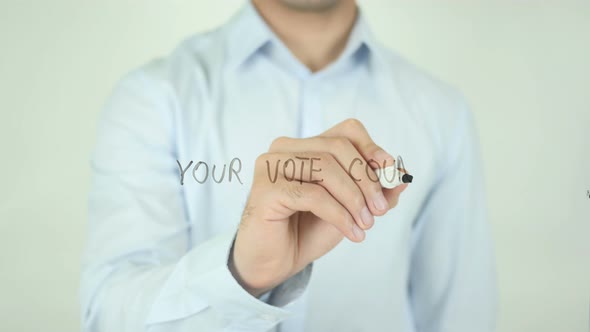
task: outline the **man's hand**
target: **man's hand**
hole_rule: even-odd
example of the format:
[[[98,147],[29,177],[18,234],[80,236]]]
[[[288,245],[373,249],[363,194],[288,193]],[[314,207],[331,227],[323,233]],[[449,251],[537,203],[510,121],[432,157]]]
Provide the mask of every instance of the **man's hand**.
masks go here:
[[[393,165],[394,159],[373,142],[363,125],[358,120],[348,119],[318,136],[304,139],[295,139],[283,137],[274,140],[268,152],[260,156],[256,162],[254,179],[248,200],[235,241],[232,255],[229,263],[230,269],[240,284],[253,295],[257,296],[274,287],[303,269],[307,265],[332,249],[345,237],[354,242],[362,242],[365,237],[365,231],[371,228],[374,222],[374,216],[381,216],[396,205],[400,194],[408,185],[403,185],[390,190],[382,189],[373,168]],[[305,159],[306,167],[310,168],[310,161],[305,158],[314,158],[313,168],[322,171],[310,172],[300,172],[300,161]],[[357,157],[356,166],[362,163],[362,167],[355,167],[356,172],[349,174],[349,165]],[[289,159],[297,162],[284,168],[282,163]],[[371,167],[365,172],[367,161]],[[273,180],[269,179],[269,170]],[[297,171],[293,171],[295,164]]]

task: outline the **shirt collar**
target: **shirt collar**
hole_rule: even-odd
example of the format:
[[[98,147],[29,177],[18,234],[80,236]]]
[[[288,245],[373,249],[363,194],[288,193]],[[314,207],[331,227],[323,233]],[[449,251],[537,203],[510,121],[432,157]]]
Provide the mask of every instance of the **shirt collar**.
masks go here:
[[[270,43],[281,43],[280,40],[269,27],[251,2],[247,1],[243,8],[227,23],[228,35],[227,58],[230,66],[236,68],[243,64],[267,44]],[[352,30],[345,48],[338,60],[345,59],[352,56],[365,46],[370,52],[376,51],[376,42],[362,11],[359,7],[357,18]]]

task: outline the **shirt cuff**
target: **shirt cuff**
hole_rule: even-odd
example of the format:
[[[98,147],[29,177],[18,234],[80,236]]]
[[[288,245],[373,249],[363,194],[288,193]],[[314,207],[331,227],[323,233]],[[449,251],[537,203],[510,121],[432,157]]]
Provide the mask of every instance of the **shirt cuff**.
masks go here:
[[[232,231],[212,239],[194,248],[182,258],[164,285],[152,308],[151,312],[148,318],[148,324],[159,323],[184,318],[198,313],[208,308],[215,311],[218,317],[225,322],[224,326],[236,330],[268,330],[292,314],[283,307],[297,300],[304,291],[309,281],[312,268],[311,264],[300,272],[273,289],[270,294],[267,303],[253,296],[241,287],[230,272],[227,263],[234,236]]]

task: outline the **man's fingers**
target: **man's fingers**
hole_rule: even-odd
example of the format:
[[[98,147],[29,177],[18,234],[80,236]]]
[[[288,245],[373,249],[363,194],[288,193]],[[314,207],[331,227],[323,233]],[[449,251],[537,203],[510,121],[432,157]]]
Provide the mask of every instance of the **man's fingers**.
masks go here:
[[[381,168],[385,162],[385,166],[390,166],[394,164],[394,158],[388,153],[375,143],[364,126],[359,120],[351,118],[343,121],[328,130],[319,136],[337,137],[342,136],[348,138],[366,161],[375,160]]]
[[[374,222],[373,215],[367,206],[363,193],[355,182],[330,153],[322,152],[309,152],[305,153],[271,153],[263,154],[259,161],[262,165],[258,165],[259,172],[264,173],[258,176],[266,176],[268,181],[272,183],[276,183],[277,179],[283,179],[288,182],[294,182],[300,184],[302,182],[315,183],[325,188],[341,205],[345,207],[354,218],[358,226],[366,230],[373,226]]]
[[[343,136],[349,138],[351,142],[374,170],[378,168],[384,168],[395,164],[395,159],[383,149],[375,143],[362,123],[356,119],[347,119],[326,131],[321,135],[332,136]],[[388,206],[387,210],[396,206],[400,193],[408,186],[403,184],[402,188],[390,190],[385,189],[383,190]]]
[[[346,237],[354,242],[360,242],[364,240],[365,234],[363,230],[359,228],[354,219],[346,208],[339,203],[325,188],[319,185],[310,183],[300,183],[288,182],[284,180],[279,180],[280,184],[272,191],[283,206],[295,212],[300,211],[311,212],[319,218],[333,225]]]
[[[385,198],[377,175],[373,169],[379,167],[378,162],[373,160],[367,161],[365,158],[348,138],[343,136],[321,136],[302,139],[298,139],[283,137],[276,139],[272,144],[270,148],[270,152],[278,151],[285,152],[297,153],[301,151],[307,151],[317,153],[329,152],[338,162],[343,170],[351,177],[364,195],[366,205],[372,215],[384,215],[388,210],[388,204]]]
[[[388,202],[389,208],[390,209],[394,208],[398,204],[401,193],[408,187],[408,184],[402,184],[392,189],[384,189],[384,194]]]

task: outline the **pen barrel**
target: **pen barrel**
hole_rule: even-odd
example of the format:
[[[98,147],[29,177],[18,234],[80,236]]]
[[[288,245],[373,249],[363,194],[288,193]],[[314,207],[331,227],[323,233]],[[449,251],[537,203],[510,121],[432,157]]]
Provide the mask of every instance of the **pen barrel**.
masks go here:
[[[388,189],[392,189],[404,183],[411,183],[414,177],[398,169],[393,166],[389,166],[382,169],[377,169],[376,172],[380,183],[382,187]]]

